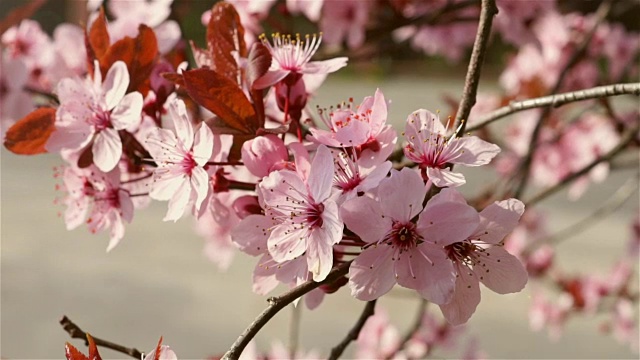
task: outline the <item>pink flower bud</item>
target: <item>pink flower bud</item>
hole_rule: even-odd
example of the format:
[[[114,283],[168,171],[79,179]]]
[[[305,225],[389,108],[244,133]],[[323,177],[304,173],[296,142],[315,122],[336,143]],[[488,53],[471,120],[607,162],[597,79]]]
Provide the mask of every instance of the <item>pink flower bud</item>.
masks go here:
[[[241,153],[243,163],[251,173],[259,177],[267,176],[272,171],[284,168],[288,160],[288,154],[284,142],[275,135],[270,134],[255,138],[244,143]]]
[[[261,214],[262,210],[256,196],[246,195],[238,198],[233,202],[233,208],[235,212],[240,219],[243,219],[250,215],[257,214]]]

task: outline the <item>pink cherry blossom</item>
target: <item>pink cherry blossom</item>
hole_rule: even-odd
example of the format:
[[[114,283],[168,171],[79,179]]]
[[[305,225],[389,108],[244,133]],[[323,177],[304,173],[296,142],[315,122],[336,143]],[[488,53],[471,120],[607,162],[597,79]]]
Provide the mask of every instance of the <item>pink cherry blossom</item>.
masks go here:
[[[571,297],[564,292],[555,303],[546,298],[541,293],[537,292],[532,295],[532,304],[529,311],[529,320],[531,329],[535,331],[541,331],[546,327],[548,331],[549,337],[553,340],[557,341],[562,334],[565,325],[570,315],[573,304]]]
[[[287,10],[293,14],[303,13],[310,21],[316,22],[320,19],[321,11],[323,7],[324,0],[286,0]],[[332,2],[328,7],[332,7],[338,4],[333,3]]]
[[[276,219],[277,224],[272,227],[268,242],[269,253],[279,262],[295,259],[306,252],[309,271],[313,272],[313,279],[318,282],[324,279],[333,265],[333,254],[332,247],[341,240],[343,225],[338,214],[338,206],[332,198],[332,187],[334,168],[331,153],[326,147],[322,146],[318,149],[308,172],[297,163],[297,171],[283,170],[273,172],[260,183],[259,187],[267,217]]]
[[[378,88],[374,96],[365,97],[359,106],[353,106],[352,99],[344,108],[319,110],[320,117],[329,130],[324,130],[313,127],[309,129],[311,133],[309,140],[332,147],[354,147],[360,160],[360,164],[365,167],[372,167],[385,161],[392,152],[397,140],[396,134],[392,127],[386,124],[387,116],[387,103],[382,92]]]
[[[253,86],[258,89],[263,89],[269,86],[273,85],[282,80],[290,74],[321,74],[332,73],[345,66],[347,62],[347,57],[341,57],[323,61],[310,61],[312,57],[318,49],[322,40],[322,35],[306,35],[303,40],[299,35],[294,39],[289,35],[285,35],[275,34],[273,37],[273,45],[267,40],[266,36],[262,35],[261,40],[271,53],[273,60],[269,71],[263,76],[254,82]]]
[[[221,271],[226,271],[231,264],[237,249],[231,240],[230,232],[240,221],[236,213],[231,206],[233,202],[234,198],[229,192],[212,194],[202,205],[203,209],[203,213],[198,219],[196,225],[196,232],[205,239],[204,253],[207,258],[217,265]]]
[[[49,152],[68,151],[81,154],[90,146],[94,163],[102,172],[108,172],[116,166],[122,155],[122,142],[117,130],[134,129],[141,120],[141,116],[143,100],[141,94],[137,92],[130,93],[125,95],[129,82],[129,76],[126,65],[121,61],[116,61],[109,70],[103,82],[98,65],[96,69],[93,80],[88,79],[70,78],[64,79],[58,84],[57,93],[60,100],[60,105],[56,113],[55,130],[48,140],[46,147]]]
[[[436,115],[424,109],[420,109],[411,114],[407,119],[404,136],[408,144],[404,148],[404,152],[408,159],[417,163],[421,168],[426,170],[426,176],[437,187],[460,186],[466,182],[463,174],[451,171],[447,168],[448,164],[456,164],[468,166],[478,166],[487,164],[499,153],[500,149],[497,145],[486,142],[474,136],[458,138],[455,132],[448,137],[446,135],[446,130]]]
[[[473,233],[464,240],[445,246],[448,256],[453,261],[456,274],[456,286],[451,302],[440,306],[445,318],[452,324],[456,325],[464,323],[471,317],[480,301],[479,281],[495,292],[502,294],[517,292],[523,289],[528,279],[527,273],[524,267],[516,257],[510,254],[500,246],[502,240],[516,227],[521,216],[524,212],[524,204],[516,198],[492,203],[480,213],[480,223]],[[449,201],[467,204],[463,197],[456,193],[446,192]]]
[[[374,167],[367,168],[361,165],[361,161],[354,159],[353,153],[344,151],[332,150],[334,157],[335,168],[334,187],[341,191],[338,201],[339,204],[371,190],[375,189],[388,173],[392,166],[391,162],[387,161]]]
[[[178,359],[176,354],[175,353],[169,346],[165,345],[161,345],[160,348],[160,353],[158,356],[156,353],[156,349],[154,348],[153,350],[146,354],[143,360],[152,360],[156,359],[156,355],[159,360],[176,360]]]
[[[349,285],[354,296],[361,300],[368,301],[376,299],[389,291],[397,283],[401,286],[416,290],[423,297],[437,304],[444,304],[450,301],[455,283],[454,270],[442,247],[467,238],[478,225],[478,213],[468,205],[455,202],[439,201],[443,194],[438,194],[431,199],[423,210],[422,203],[426,193],[426,189],[419,175],[408,167],[398,171],[391,171],[391,177],[382,181],[378,189],[378,201],[364,195],[343,203],[341,214],[348,228],[369,244],[351,265],[349,273]],[[412,222],[412,218],[420,214],[417,223]]]
[[[385,359],[393,355],[400,344],[401,338],[398,329],[390,323],[389,318],[386,312],[378,307],[373,315],[368,318],[360,332],[357,341],[356,359]]]
[[[201,123],[195,129],[189,118],[184,102],[176,99],[170,106],[170,113],[176,132],[159,128],[146,139],[147,147],[157,164],[153,177],[153,183],[149,196],[154,199],[164,201],[169,200],[169,209],[163,221],[176,221],[183,216],[186,210],[190,207],[197,213],[210,191],[209,176],[204,167],[213,154],[214,140],[213,135],[209,127]]]
[[[243,145],[241,154],[243,163],[252,174],[261,178],[268,175],[271,171],[289,168],[290,166],[288,160],[289,156],[284,142],[275,135],[269,134],[264,136],[260,136],[245,142]]]
[[[323,32],[327,45],[335,47],[340,47],[345,40],[350,49],[355,49],[363,45],[365,40],[365,32],[370,13],[374,7],[374,3],[369,1],[348,0],[338,2],[334,1],[329,3],[323,9],[323,14],[319,24],[320,28]]]
[[[17,121],[26,115],[34,109],[34,105],[31,97],[24,89],[29,76],[26,65],[20,59],[12,59],[8,57],[2,57],[0,69],[0,99],[0,138],[4,139],[6,131]]]

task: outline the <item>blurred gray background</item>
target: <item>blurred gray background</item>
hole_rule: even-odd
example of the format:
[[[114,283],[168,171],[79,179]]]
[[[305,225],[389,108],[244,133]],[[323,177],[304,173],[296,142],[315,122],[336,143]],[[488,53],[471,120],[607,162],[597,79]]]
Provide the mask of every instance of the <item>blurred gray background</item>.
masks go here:
[[[57,323],[64,313],[84,329],[98,336],[145,351],[152,350],[161,334],[181,358],[198,358],[223,353],[243,330],[266,305],[266,298],[251,293],[250,278],[256,259],[238,253],[229,271],[221,273],[202,255],[203,240],[194,233],[192,219],[186,218],[174,224],[161,222],[168,204],[156,202],[146,210],[137,212],[120,246],[106,255],[107,234],[91,235],[83,228],[68,233],[57,213],[63,209],[52,203],[56,195],[52,167],[63,163],[57,156],[18,157],[2,149],[1,157],[1,355],[7,359],[62,358],[67,335]],[[597,331],[600,317],[571,320],[560,342],[551,342],[545,334],[529,331],[528,314],[531,284],[521,293],[501,297],[483,288],[482,301],[468,325],[469,333],[479,337],[481,348],[492,358],[533,358],[593,359],[638,358],[625,347]],[[446,112],[447,108],[439,95],[442,91],[457,95],[462,89],[464,71],[447,71],[448,77],[442,78],[443,69],[422,68],[417,75],[397,76],[385,79],[363,78],[356,75],[331,76],[313,103],[328,106],[353,97],[356,103],[379,87],[392,102],[389,119],[399,129],[409,113],[421,107]],[[558,249],[558,259],[566,270],[606,274],[626,247],[630,222],[638,206],[636,193],[622,209],[597,224],[581,235],[566,241]],[[358,317],[364,304],[343,291],[328,297],[318,310],[302,310],[300,348],[319,350],[323,356],[340,341]],[[634,173],[620,170],[602,185],[592,187],[590,192],[576,203],[568,202],[563,191],[540,205],[548,211],[552,229],[558,230],[587,216]],[[408,327],[419,303],[398,288],[378,303],[402,331]],[[284,309],[257,337],[258,345],[265,350],[274,338],[287,342],[291,309]],[[464,171],[469,183],[462,189],[472,193],[492,177],[491,171]],[[121,354],[103,350],[104,357],[123,358]],[[72,340],[73,344],[84,350],[82,341]],[[453,358],[461,353],[461,349],[446,355]],[[488,73],[485,84],[494,81]]]

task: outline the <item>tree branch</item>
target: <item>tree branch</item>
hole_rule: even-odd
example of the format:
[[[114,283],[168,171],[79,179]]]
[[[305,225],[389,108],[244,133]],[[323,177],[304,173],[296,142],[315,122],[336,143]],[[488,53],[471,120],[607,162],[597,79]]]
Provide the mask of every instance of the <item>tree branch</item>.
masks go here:
[[[478,130],[491,123],[517,112],[546,106],[557,107],[570,103],[592,99],[624,95],[640,95],[640,83],[620,83],[587,89],[524,100],[525,101],[512,102],[508,105],[500,108],[480,118],[476,124],[467,129],[469,132]]]
[[[558,92],[565,78],[569,73],[573,66],[577,64],[585,54],[589,44],[601,22],[605,19],[612,9],[612,0],[604,0],[600,5],[595,15],[595,19],[593,25],[560,73],[556,82],[549,95],[552,95]],[[552,106],[548,106],[543,109],[540,115],[532,133],[529,143],[529,149],[520,166],[520,171],[516,172],[520,177],[520,181],[515,190],[514,197],[520,199],[528,183],[531,165],[541,130],[546,119],[552,110]]]
[[[538,193],[525,202],[528,207],[535,204],[558,191],[574,180],[589,173],[592,169],[601,163],[612,160],[615,156],[624,150],[628,144],[632,142],[638,135],[638,131],[640,130],[640,124],[636,124],[633,128],[628,129],[623,135],[619,143],[607,153],[596,159],[580,170],[568,176],[557,184],[549,188]]]
[[[480,78],[481,70],[486,52],[492,24],[493,17],[499,12],[494,0],[482,0],[480,19],[468,68],[462,97],[456,115],[456,128],[461,125],[461,129],[458,133],[458,137],[464,134],[467,121],[471,108],[475,105],[478,86]]]
[[[92,337],[96,345],[110,349],[127,355],[133,358],[138,360],[142,359],[143,353],[138,350],[134,348],[130,348],[105,340],[99,338],[92,335]],[[71,338],[76,338],[85,340],[85,345],[89,346],[88,343],[86,333],[79,326],[74,323],[65,315],[60,321],[60,323],[65,331],[68,333]]]
[[[276,297],[272,297],[268,299],[269,306],[248,326],[224,355],[221,360],[237,360],[246,346],[251,341],[264,325],[268,323],[272,317],[276,315],[279,311],[300,297],[324,284],[330,283],[347,274],[351,261],[348,261],[333,268],[325,280],[321,282],[316,282],[310,280],[294,288],[280,296]]]
[[[367,302],[360,316],[357,321],[344,339],[337,345],[332,349],[328,360],[337,360],[351,342],[357,340],[361,330],[369,317],[373,315],[375,310],[376,299],[371,301]]]

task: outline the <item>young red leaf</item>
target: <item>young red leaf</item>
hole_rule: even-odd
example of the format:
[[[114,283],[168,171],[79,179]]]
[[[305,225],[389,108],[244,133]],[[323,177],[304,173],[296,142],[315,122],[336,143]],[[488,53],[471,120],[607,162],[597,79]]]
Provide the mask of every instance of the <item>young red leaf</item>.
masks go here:
[[[89,360],[89,358],[72,345],[66,341],[65,346],[65,356],[67,360]]]
[[[236,83],[236,85],[241,84],[242,78],[241,70],[238,65],[234,56],[235,52],[239,57],[246,58],[247,54],[246,45],[244,39],[244,29],[240,21],[239,16],[232,4],[224,2],[218,2],[213,6],[210,20],[207,27],[207,32],[206,36],[208,48],[212,58],[213,62],[212,66],[215,71]]]
[[[89,360],[102,360],[97,347],[94,340],[90,335],[89,333],[86,333],[88,344],[89,356],[88,354]]]
[[[17,25],[23,20],[31,17],[40,7],[46,3],[46,0],[34,0],[11,10],[8,14],[7,13],[4,17],[0,22],[0,34],[3,34],[7,30],[13,26]]]
[[[33,111],[17,122],[9,128],[5,136],[4,146],[10,151],[16,154],[27,155],[46,153],[45,145],[54,128],[56,109],[48,107],[43,107]]]
[[[162,345],[163,337],[160,337],[159,341],[155,349],[154,359],[152,360],[160,360],[161,350]]]
[[[157,59],[158,55],[158,50],[157,41],[154,30],[143,24],[139,26],[139,32],[136,38],[125,37],[113,44],[99,60],[101,66],[101,70],[104,76],[114,63],[119,60],[126,63],[130,77],[130,82],[127,92],[136,91],[140,91],[144,96],[148,92],[149,86],[149,77]]]
[[[189,95],[198,103],[220,117],[221,121],[231,128],[248,135],[253,135],[259,126],[258,125],[254,109],[242,90],[231,80],[223,76],[212,70],[203,68],[183,72],[185,87]]]
[[[89,30],[88,35],[89,44],[91,48],[94,55],[99,59],[106,53],[110,45],[110,37],[107,28],[107,23],[103,8],[101,8],[98,17],[94,21],[91,26]]]
[[[268,49],[261,42],[255,42],[252,46],[249,53],[246,74],[248,83],[251,87],[250,94],[258,120],[258,127],[264,127],[265,120],[263,96],[263,90],[254,89],[253,86],[254,81],[266,74],[272,62],[272,57]]]
[[[181,74],[177,73],[161,73],[160,75],[165,79],[172,82],[176,85],[179,86],[183,86],[185,85],[183,76]]]

